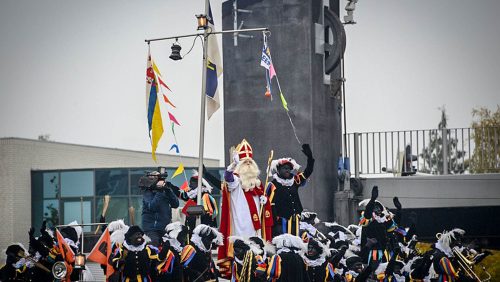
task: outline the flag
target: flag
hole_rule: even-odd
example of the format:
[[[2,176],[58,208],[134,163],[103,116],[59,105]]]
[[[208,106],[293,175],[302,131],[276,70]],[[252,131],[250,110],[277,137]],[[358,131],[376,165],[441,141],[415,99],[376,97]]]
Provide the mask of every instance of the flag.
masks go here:
[[[267,39],[268,38],[264,37],[264,42],[261,59],[261,64],[259,64],[268,70],[269,79],[272,80],[272,79],[276,74],[272,60],[269,47],[267,43]]]
[[[207,37],[207,55],[206,78],[206,94],[207,96],[206,103],[208,120],[219,109],[220,105],[219,96],[218,79],[222,74],[223,71],[222,68],[221,56],[219,50],[216,36],[212,35]],[[212,32],[216,31],[212,14],[211,8],[209,3],[208,25]]]
[[[114,273],[114,269],[110,263],[109,265],[109,258],[111,254],[111,246],[110,233],[107,227],[98,241],[88,256],[88,260],[93,261],[106,266],[106,270],[105,274],[107,279]]]
[[[289,111],[287,101],[286,101],[284,96],[283,93],[280,93],[280,97],[282,102],[283,107],[287,112]]]
[[[58,249],[63,259],[67,269],[66,281],[69,281],[69,278],[71,273],[73,269],[72,265],[75,260],[75,255],[72,249],[68,245],[64,239],[64,238],[57,228],[56,231],[56,235],[58,247]]]
[[[169,117],[170,121],[171,121],[176,124],[179,125],[180,125],[178,121],[177,120],[174,115],[172,115],[169,111],[168,113]]]
[[[267,41],[267,37],[265,33],[264,34],[264,41],[261,58],[261,62],[260,65],[264,67],[266,70],[266,96],[271,96],[271,89],[272,79],[276,74],[272,60],[270,50]]]
[[[180,164],[174,173],[171,178],[172,178],[172,179],[180,174],[184,171],[184,167],[182,163],[180,163]]]
[[[156,156],[156,150],[160,139],[163,133],[163,126],[158,97],[158,85],[155,73],[153,69],[153,65],[157,69],[153,62],[151,58],[150,52],[148,51],[147,65],[146,78],[146,99],[148,126],[149,137],[150,137],[152,148],[152,157],[155,162],[157,161]]]

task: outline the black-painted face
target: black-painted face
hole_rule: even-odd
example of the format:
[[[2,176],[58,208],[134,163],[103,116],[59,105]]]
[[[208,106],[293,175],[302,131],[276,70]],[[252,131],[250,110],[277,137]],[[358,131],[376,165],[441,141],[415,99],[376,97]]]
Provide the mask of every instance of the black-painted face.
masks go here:
[[[357,264],[356,262],[352,268],[352,270],[356,272],[357,273],[361,273],[363,270],[363,264],[361,262],[357,262]]]
[[[234,246],[234,256],[240,260],[243,260],[245,256],[246,253],[250,248],[244,244],[240,243],[241,242],[236,241],[233,246]]]
[[[132,234],[128,240],[127,238],[127,243],[132,245],[135,246],[139,246],[143,244],[144,242],[143,233],[141,232],[136,232]]]
[[[319,247],[318,243],[312,240],[310,241],[309,242],[307,248],[307,257],[310,259],[316,259],[319,257],[320,253]]]
[[[376,215],[380,217],[381,215],[382,217],[382,207],[381,209],[380,205],[376,204],[377,205],[374,205],[373,211]]]
[[[187,243],[188,233],[187,229],[186,229],[182,231],[178,234],[177,239],[180,242],[181,246],[185,246]]]
[[[215,235],[211,234],[205,236],[201,239],[204,246],[207,250],[208,250],[212,249],[213,245],[212,241],[215,239]]]
[[[198,179],[194,178],[191,178],[189,182],[189,185],[190,189],[194,189],[198,187]]]
[[[290,163],[286,163],[282,165],[279,165],[278,168],[278,174],[280,178],[285,179],[291,179],[293,176],[291,172],[292,170],[292,166]]]

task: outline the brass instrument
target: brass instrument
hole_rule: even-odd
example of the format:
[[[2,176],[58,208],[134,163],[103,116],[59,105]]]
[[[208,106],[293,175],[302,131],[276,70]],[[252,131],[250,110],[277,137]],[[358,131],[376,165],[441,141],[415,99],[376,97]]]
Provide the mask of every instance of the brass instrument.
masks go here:
[[[18,257],[23,258],[28,261],[30,261],[37,267],[47,272],[48,273],[52,272],[46,267],[42,264],[37,261],[36,259],[31,256],[28,256],[24,255],[24,251],[20,251],[17,255]]]
[[[452,248],[452,250],[453,254],[459,266],[459,270],[458,271],[462,270],[466,276],[479,282],[488,281],[490,280],[491,276],[485,280],[481,280],[481,278],[474,272],[473,268],[474,264],[474,260],[470,260],[461,253],[460,249],[456,246]]]
[[[64,280],[67,274],[67,268],[64,262],[60,261],[58,261],[53,265],[52,270],[53,277],[57,280]]]

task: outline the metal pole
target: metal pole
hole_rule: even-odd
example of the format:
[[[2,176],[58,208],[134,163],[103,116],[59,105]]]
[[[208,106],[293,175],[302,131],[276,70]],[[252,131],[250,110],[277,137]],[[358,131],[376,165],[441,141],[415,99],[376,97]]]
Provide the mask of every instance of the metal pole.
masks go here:
[[[359,133],[354,133],[354,155],[355,173],[355,178],[359,178],[359,159],[360,161],[359,152]]]
[[[81,252],[83,255],[84,249],[84,231],[82,227],[82,231],[81,246]],[[84,224],[83,219],[83,197],[80,197],[81,203],[81,222],[82,226]]]
[[[198,179],[198,183],[197,204],[202,206],[202,191],[203,165],[204,141],[205,122],[206,94],[206,81],[208,45],[208,29],[205,29],[204,33],[203,48],[202,80],[201,100],[200,123],[199,149]],[[208,15],[209,11],[209,0],[205,0],[205,15]],[[200,217],[197,217],[197,224],[201,223],[200,222]]]
[[[174,39],[189,37],[200,36],[211,35],[215,34],[236,33],[248,32],[259,31],[269,31],[269,29],[267,28],[251,28],[249,29],[244,29],[226,30],[214,32],[207,32],[207,30],[206,30],[202,33],[197,33],[184,35],[180,35],[161,38],[149,39],[145,39],[146,44],[147,43],[155,41],[160,41]]]
[[[443,171],[443,175],[447,175],[448,173],[448,145],[447,134],[447,130],[448,129],[444,128],[442,130],[442,145]]]

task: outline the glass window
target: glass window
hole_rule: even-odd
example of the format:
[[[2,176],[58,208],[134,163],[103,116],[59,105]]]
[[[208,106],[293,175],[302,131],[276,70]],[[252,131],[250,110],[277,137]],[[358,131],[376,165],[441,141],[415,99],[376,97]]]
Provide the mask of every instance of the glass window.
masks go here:
[[[61,197],[72,197],[89,196],[93,196],[94,186],[93,171],[72,171],[68,172],[61,172]]]
[[[139,168],[137,169],[131,169],[130,172],[130,179],[131,195],[141,195],[142,193],[138,185],[139,180],[142,176],[146,175],[146,171],[151,171],[155,169],[151,168]]]
[[[124,169],[107,169],[105,170],[96,170],[95,175],[96,195],[128,195],[128,170]]]
[[[91,200],[85,200],[81,203],[80,201],[64,201],[63,207],[64,211],[64,219],[63,224],[68,224],[71,222],[76,220],[76,221],[81,224],[82,212],[81,204],[83,203],[83,223],[91,223]],[[86,232],[90,232],[92,227],[87,226],[82,229]]]
[[[106,222],[110,222],[119,219],[123,219],[127,223],[128,215],[128,197],[111,197],[106,213],[105,218]],[[104,197],[100,197],[97,199],[96,214],[96,218],[95,222],[98,222],[102,212]]]
[[[44,200],[43,203],[43,220],[46,220],[48,228],[55,226],[59,224],[59,200],[55,199],[53,200]]]
[[[130,207],[131,205],[134,209],[134,220],[133,224],[135,225],[142,226],[142,215],[141,217],[142,211],[142,207],[143,203],[142,201],[142,197],[132,197],[130,203]],[[132,225],[132,223],[129,218],[128,224],[131,225]]]
[[[59,173],[57,172],[51,172],[49,173],[43,173],[43,198],[58,198],[59,196]]]

